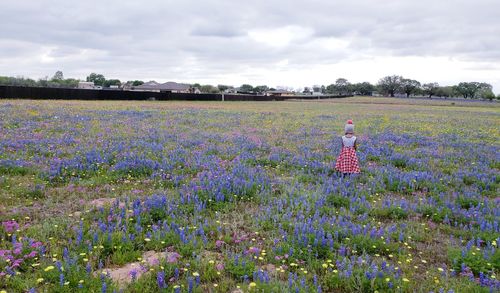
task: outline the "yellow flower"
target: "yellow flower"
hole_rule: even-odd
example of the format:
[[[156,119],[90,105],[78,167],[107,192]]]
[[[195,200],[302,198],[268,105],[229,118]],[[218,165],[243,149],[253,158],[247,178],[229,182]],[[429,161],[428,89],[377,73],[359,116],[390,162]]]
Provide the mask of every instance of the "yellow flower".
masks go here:
[[[45,268],[44,271],[47,272],[54,269],[54,266],[49,266]]]
[[[191,274],[195,277],[196,277],[200,276],[198,272],[194,272]]]
[[[323,269],[324,268],[328,268],[328,265],[324,263],[325,264],[322,264]]]
[[[219,285],[216,283],[214,283],[213,286],[216,287]]]
[[[405,282],[409,282],[409,279],[405,278],[401,279]]]
[[[40,283],[44,281],[44,279],[42,278],[38,278],[37,281],[37,283]]]
[[[85,283],[84,282],[84,280],[79,280],[79,284]]]
[[[443,272],[444,270],[444,269],[439,267],[438,270],[438,271]]]
[[[149,238],[145,238],[145,240],[144,238],[145,242],[150,242],[152,240]]]
[[[254,282],[251,282],[249,285],[250,288],[255,287],[258,285]]]

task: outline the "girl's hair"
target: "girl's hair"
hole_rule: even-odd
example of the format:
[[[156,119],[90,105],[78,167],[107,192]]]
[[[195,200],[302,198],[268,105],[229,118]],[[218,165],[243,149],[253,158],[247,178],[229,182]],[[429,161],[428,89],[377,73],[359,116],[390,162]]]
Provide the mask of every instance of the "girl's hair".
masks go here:
[[[347,123],[345,125],[345,134],[354,134],[354,125],[352,121],[353,120],[347,120]]]

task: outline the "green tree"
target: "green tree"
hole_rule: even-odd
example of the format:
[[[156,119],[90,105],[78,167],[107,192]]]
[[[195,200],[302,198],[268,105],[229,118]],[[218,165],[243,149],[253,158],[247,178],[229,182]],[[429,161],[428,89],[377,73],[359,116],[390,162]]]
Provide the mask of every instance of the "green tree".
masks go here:
[[[259,85],[261,86],[256,86],[254,89],[255,92],[259,94],[262,94],[269,90],[269,87],[266,85]]]
[[[402,79],[401,82],[401,88],[402,90],[406,95],[408,99],[412,93],[413,94],[420,88],[421,84],[416,80],[406,79]]]
[[[394,75],[392,76],[386,76],[379,80],[378,85],[381,91],[385,93],[391,95],[389,96],[394,97],[395,93],[401,88],[403,78],[400,76]]]
[[[99,86],[104,86],[105,81],[106,81],[105,77],[101,74],[91,73],[86,79],[87,82],[94,82],[94,85]]]
[[[361,82],[363,83],[359,83],[353,84],[352,88],[354,92],[360,95],[371,96],[374,91],[375,91],[375,86],[368,82]]]
[[[224,85],[217,85],[217,89],[218,88],[220,92],[223,92],[231,88],[233,88],[232,86]]]
[[[53,77],[52,76],[52,81],[59,81],[64,80],[64,76],[62,71],[56,71]]]
[[[474,99],[481,88],[488,84],[481,83],[477,82],[460,82],[458,85],[454,86],[455,91],[461,95],[466,99],[469,98]]]
[[[121,81],[118,79],[108,79],[110,80],[105,80],[103,84],[104,87],[116,86],[120,86],[121,85]]]
[[[335,94],[336,90],[336,88],[335,84],[331,84],[326,87],[326,92],[329,94]]]
[[[492,90],[493,89],[491,85],[487,83],[481,83],[479,84],[478,97],[479,97],[483,99],[493,100],[495,97],[495,96]]]
[[[350,94],[351,89],[351,85],[347,79],[343,78],[338,78],[335,83],[335,91],[340,95],[345,95]]]
[[[199,87],[200,92],[202,93],[206,93],[215,94],[220,92],[218,88],[214,86],[210,85],[203,85]]]
[[[435,82],[433,83],[427,83],[422,86],[424,93],[430,97],[428,98],[432,98],[432,96],[436,94],[437,89],[439,88],[439,84]]]
[[[138,86],[144,84],[144,82],[140,80],[135,80],[131,82],[132,86],[135,86],[133,87]]]
[[[438,96],[447,98],[452,97],[454,96],[454,92],[453,87],[449,86],[440,86],[442,87],[438,87],[435,92],[435,95]]]
[[[239,91],[247,93],[253,92],[254,91],[254,87],[252,85],[246,84],[244,84],[240,86]]]

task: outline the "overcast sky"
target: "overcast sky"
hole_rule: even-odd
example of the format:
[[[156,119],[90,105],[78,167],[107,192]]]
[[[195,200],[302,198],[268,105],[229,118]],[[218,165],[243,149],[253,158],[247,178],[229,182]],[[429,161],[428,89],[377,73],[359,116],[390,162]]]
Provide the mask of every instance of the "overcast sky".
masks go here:
[[[91,72],[102,73],[108,78],[187,82],[239,85],[244,84],[298,87],[333,83],[340,76],[352,82],[370,81],[375,84],[382,76],[396,74],[424,82],[438,82],[442,85],[451,85],[461,81],[478,81],[492,83],[495,93],[500,93],[500,0],[358,0],[340,1],[248,0],[116,1],[18,0],[14,1],[2,1],[0,12],[0,75],[25,76],[36,78],[53,75],[55,71],[62,70],[65,76],[83,79]]]

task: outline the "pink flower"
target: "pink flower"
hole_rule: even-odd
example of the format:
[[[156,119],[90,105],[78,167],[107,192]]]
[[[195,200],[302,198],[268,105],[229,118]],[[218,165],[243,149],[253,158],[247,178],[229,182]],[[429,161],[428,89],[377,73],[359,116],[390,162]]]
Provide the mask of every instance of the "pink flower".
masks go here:
[[[29,254],[25,255],[25,258],[33,258],[37,255],[37,251],[31,251]]]
[[[10,220],[8,221],[2,222],[2,225],[7,233],[11,233],[19,229],[19,225],[16,221],[12,220]]]
[[[224,269],[224,264],[222,263],[220,263],[216,265],[216,269],[219,271],[223,271]]]
[[[38,242],[40,241],[36,242],[35,242],[31,244],[32,249],[33,248],[37,248],[41,246],[42,246],[42,242]]]
[[[11,253],[11,251],[9,250],[0,250],[0,257],[5,257],[3,256],[10,255]]]
[[[13,263],[11,267],[11,268],[15,268],[20,266],[20,264],[24,261],[21,259],[16,259]]]
[[[225,243],[225,242],[221,240],[217,240],[215,244],[218,249],[222,247],[222,245],[226,244]]]

